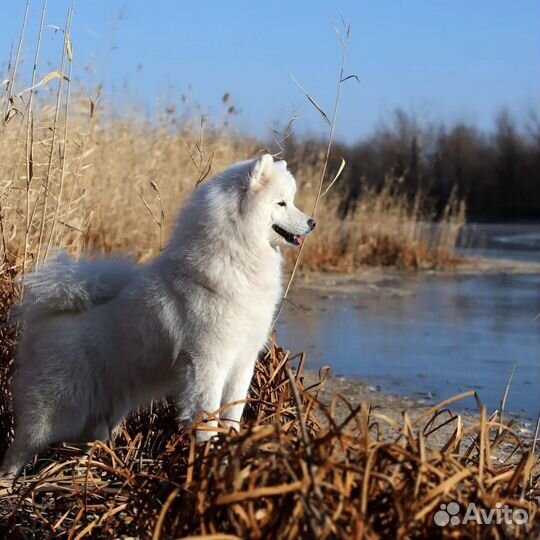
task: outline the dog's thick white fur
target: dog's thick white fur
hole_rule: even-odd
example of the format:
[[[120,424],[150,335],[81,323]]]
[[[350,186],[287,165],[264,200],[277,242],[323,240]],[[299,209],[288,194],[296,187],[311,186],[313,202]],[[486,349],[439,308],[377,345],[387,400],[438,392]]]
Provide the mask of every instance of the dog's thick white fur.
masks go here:
[[[283,161],[275,162],[269,154],[257,159],[236,164],[196,190],[181,213],[169,246],[149,266],[138,268],[129,261],[107,259],[98,261],[75,261],[63,255],[28,277],[22,315],[25,326],[17,355],[13,389],[16,436],[3,461],[2,472],[16,476],[35,453],[52,443],[104,440],[134,407],[148,405],[151,400],[171,396],[176,400],[181,424],[191,424],[202,412],[210,413],[227,404],[245,399],[258,353],[264,345],[281,292],[281,245],[299,245],[316,224],[294,206],[295,181]],[[240,403],[222,413],[224,423],[237,427],[244,408]],[[203,440],[215,433],[200,430],[196,436]]]

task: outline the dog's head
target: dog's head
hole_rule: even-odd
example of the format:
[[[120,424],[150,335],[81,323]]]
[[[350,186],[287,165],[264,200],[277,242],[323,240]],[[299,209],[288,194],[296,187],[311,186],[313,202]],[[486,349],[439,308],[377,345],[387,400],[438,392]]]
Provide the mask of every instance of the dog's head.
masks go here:
[[[256,159],[238,163],[221,172],[208,182],[196,190],[181,214],[177,230],[172,239],[170,244],[181,246],[181,251],[190,251],[190,246],[195,246],[198,251],[201,245],[206,245],[214,239],[218,239],[221,244],[227,240],[240,242],[251,248],[258,247],[301,246],[305,238],[315,227],[315,221],[293,205],[296,189],[295,180],[284,161],[275,162],[271,155],[266,154]]]
[[[246,188],[245,199],[243,206],[248,218],[253,218],[259,226],[266,227],[269,243],[274,247],[282,245],[299,247],[303,242],[305,237],[315,228],[315,221],[307,215],[300,211],[294,204],[296,189],[295,179],[287,169],[286,161],[275,161],[271,155],[266,154],[250,162]]]

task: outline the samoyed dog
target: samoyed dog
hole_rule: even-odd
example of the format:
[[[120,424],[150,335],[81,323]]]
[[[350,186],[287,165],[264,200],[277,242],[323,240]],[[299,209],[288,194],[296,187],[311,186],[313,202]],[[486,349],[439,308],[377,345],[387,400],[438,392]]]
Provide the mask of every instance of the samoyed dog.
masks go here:
[[[23,335],[17,354],[13,386],[15,437],[4,458],[2,473],[17,477],[32,456],[53,442],[87,442],[108,437],[131,410],[167,396],[175,398],[179,422],[186,426],[230,403],[245,400],[258,354],[266,341],[276,307],[282,296],[280,246],[299,246],[315,226],[315,221],[294,206],[295,182],[284,161],[275,162],[270,154],[234,165],[195,191],[182,211],[168,247],[149,266],[137,268],[133,263],[114,259],[74,261],[64,254],[28,277],[21,315],[24,321]],[[238,427],[244,405],[238,403],[224,411],[218,420],[227,426]],[[196,437],[203,441],[215,435],[216,415],[208,428],[197,430]]]

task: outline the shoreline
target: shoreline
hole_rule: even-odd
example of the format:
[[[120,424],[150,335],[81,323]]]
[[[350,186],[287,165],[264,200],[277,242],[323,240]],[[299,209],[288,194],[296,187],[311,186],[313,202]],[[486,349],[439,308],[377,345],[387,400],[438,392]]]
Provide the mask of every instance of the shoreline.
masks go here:
[[[364,284],[367,277],[369,281],[376,281],[378,277],[392,275],[408,276],[423,275],[453,276],[470,275],[515,274],[529,275],[534,274],[540,274],[540,262],[533,262],[510,259],[472,258],[465,258],[453,268],[439,269],[420,269],[414,270],[380,266],[367,266],[359,268],[351,272],[329,271],[322,270],[318,271],[300,271],[294,285],[307,287],[318,285],[317,281],[327,278],[335,279],[337,284],[349,281],[354,285],[361,276]]]
[[[413,293],[402,286],[402,279],[412,275],[430,275],[444,277],[477,276],[499,274],[529,275],[540,274],[540,263],[499,259],[486,259],[474,258],[467,261],[450,270],[420,270],[416,272],[389,268],[367,267],[348,274],[337,272],[308,272],[299,274],[293,285],[293,291],[315,293],[321,299],[335,299],[353,294],[368,295],[375,294],[379,297],[403,297]],[[328,404],[334,395],[344,395],[354,406],[362,402],[371,403],[374,410],[398,422],[402,422],[402,412],[406,410],[418,416],[442,400],[428,393],[415,395],[407,394],[394,394],[387,388],[383,389],[356,376],[335,371],[325,380],[325,387],[321,394],[321,400]],[[505,418],[514,420],[514,429],[527,440],[532,439],[536,421],[531,415],[509,409],[504,412]],[[465,424],[472,425],[479,420],[480,412],[468,403],[461,403],[457,401],[448,408],[461,416]],[[307,387],[319,380],[317,371],[306,366],[304,373]],[[309,312],[311,308],[300,305],[304,309]],[[343,403],[337,408],[345,410]],[[338,416],[345,413],[338,411]],[[455,396],[461,392],[456,390]],[[488,416],[493,410],[488,410]]]
[[[348,378],[333,374],[328,370],[322,388],[318,393],[318,398],[323,404],[330,406],[335,398],[335,418],[340,422],[344,421],[351,410],[339,396],[345,398],[353,408],[363,403],[370,406],[374,418],[380,417],[382,421],[379,426],[383,439],[388,440],[394,431],[391,427],[392,422],[401,425],[403,421],[403,414],[407,412],[409,419],[413,421],[441,402],[434,400],[409,396],[403,396],[387,393],[380,388],[358,379]],[[506,422],[513,420],[512,428],[525,442],[530,447],[532,443],[535,426],[511,411],[504,411],[504,417]],[[481,411],[463,410],[458,401],[443,408],[458,416],[462,419],[464,429],[470,428],[479,423]],[[446,427],[439,430],[430,436],[429,445],[433,447],[442,447],[452,434],[453,428],[451,423]],[[319,382],[319,372],[309,369],[304,369],[303,374],[305,389]],[[495,411],[487,411],[487,418]],[[424,425],[430,418],[426,417]],[[444,419],[449,419],[447,414]]]
[[[398,283],[399,279],[421,276],[455,277],[478,276],[487,276],[499,274],[520,275],[540,275],[540,263],[502,259],[489,259],[471,258],[452,269],[434,270],[411,270],[388,267],[375,267],[367,266],[347,273],[336,271],[313,271],[299,272],[294,281],[291,290],[297,290],[316,291],[322,297],[326,294],[330,296],[353,293],[381,293],[385,295],[403,296],[408,294]]]

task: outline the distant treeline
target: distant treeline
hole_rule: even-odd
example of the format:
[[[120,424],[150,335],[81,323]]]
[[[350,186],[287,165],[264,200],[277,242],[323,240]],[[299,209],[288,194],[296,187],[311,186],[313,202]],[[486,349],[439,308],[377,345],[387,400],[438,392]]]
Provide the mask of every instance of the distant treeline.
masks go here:
[[[413,116],[398,109],[391,123],[379,127],[373,135],[353,146],[335,145],[334,153],[343,155],[348,163],[340,184],[344,213],[352,210],[364,186],[382,186],[384,182],[395,181],[412,195],[419,189],[425,189],[433,198],[438,209],[442,209],[455,185],[460,197],[466,197],[469,219],[492,220],[540,219],[540,120],[533,113],[524,127],[519,127],[508,111],[504,110],[497,115],[493,132],[487,134],[464,122],[449,126],[438,124],[421,125]],[[320,151],[321,141],[303,141],[303,156],[309,155],[307,148]],[[293,146],[299,143],[292,141]]]

